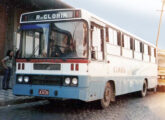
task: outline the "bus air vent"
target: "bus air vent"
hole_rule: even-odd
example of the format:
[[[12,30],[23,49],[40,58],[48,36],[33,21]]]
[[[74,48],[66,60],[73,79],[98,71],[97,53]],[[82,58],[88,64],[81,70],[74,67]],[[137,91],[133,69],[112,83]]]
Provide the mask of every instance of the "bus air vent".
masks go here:
[[[61,70],[61,64],[34,64],[33,66],[34,70]]]

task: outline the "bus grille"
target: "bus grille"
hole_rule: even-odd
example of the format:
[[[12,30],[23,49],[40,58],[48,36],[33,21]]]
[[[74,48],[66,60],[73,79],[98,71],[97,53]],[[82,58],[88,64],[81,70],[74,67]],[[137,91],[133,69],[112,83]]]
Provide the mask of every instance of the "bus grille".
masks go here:
[[[63,81],[63,77],[61,76],[51,76],[39,75],[41,76],[36,75],[34,76],[29,76],[30,80],[30,84],[33,85],[51,85],[62,86]]]
[[[61,64],[34,64],[33,66],[34,70],[61,70]]]

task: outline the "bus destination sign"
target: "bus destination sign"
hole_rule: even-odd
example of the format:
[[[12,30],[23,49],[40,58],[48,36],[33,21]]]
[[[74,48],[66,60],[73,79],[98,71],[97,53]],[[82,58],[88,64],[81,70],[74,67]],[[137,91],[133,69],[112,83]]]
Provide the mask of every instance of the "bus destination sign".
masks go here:
[[[38,12],[23,14],[21,20],[21,22],[31,22],[44,21],[48,21],[62,19],[67,19],[71,18],[80,17],[76,12],[78,11],[45,11],[43,12]],[[78,12],[80,12],[79,10]],[[76,16],[77,15],[79,16]]]
[[[63,13],[59,12],[60,13],[54,13],[50,14],[49,12],[49,14],[37,15],[36,16],[36,20],[46,20],[59,19],[63,19],[68,18],[68,14],[67,13]]]

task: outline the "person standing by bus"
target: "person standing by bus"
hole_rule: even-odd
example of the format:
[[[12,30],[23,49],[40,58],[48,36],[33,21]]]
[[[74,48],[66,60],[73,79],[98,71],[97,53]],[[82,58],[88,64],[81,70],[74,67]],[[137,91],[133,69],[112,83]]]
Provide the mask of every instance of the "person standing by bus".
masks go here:
[[[3,85],[3,89],[5,90],[9,88],[9,82],[11,74],[12,64],[12,59],[14,54],[12,50],[8,50],[7,53],[6,57],[5,57],[1,60],[2,64],[3,68],[4,66],[5,71],[3,80],[2,85]]]

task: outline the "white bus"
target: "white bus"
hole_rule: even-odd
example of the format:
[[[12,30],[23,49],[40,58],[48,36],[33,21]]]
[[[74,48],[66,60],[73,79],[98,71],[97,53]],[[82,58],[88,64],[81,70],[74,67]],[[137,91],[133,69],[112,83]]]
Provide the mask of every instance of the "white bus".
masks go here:
[[[146,95],[147,89],[156,88],[157,84],[157,77],[156,50],[154,45],[110,23],[105,21],[94,15],[82,9],[61,9],[57,10],[46,10],[27,13],[22,14],[20,20],[20,28],[21,34],[19,43],[20,43],[16,61],[16,73],[14,89],[14,95],[21,95],[34,96],[48,98],[53,98],[76,99],[88,102],[97,100],[100,101],[100,106],[104,108],[108,107],[111,101],[115,101],[115,96],[139,91],[139,93],[142,97]]]

